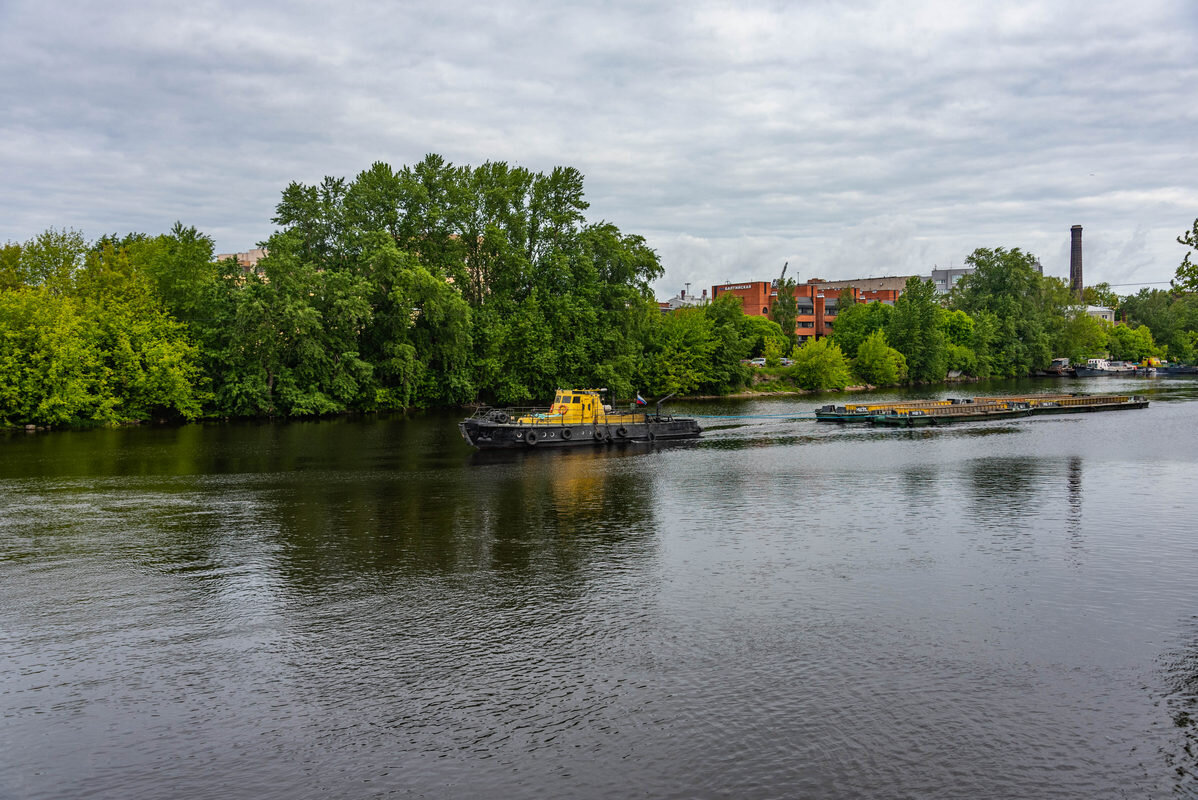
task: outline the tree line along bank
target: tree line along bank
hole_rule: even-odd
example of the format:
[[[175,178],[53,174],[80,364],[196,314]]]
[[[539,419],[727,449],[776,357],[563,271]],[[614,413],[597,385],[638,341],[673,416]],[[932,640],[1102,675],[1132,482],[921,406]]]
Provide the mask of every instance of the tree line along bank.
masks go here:
[[[1109,327],[1076,310],[1062,281],[1036,274],[1031,256],[1016,249],[976,250],[969,260],[977,271],[958,286],[945,306],[927,282],[911,281],[892,307],[876,303],[842,307],[833,336],[795,346],[794,321],[781,301],[772,319],[744,315],[737,297],[721,297],[704,307],[660,314],[651,287],[663,266],[643,238],[603,221],[587,221],[582,174],[565,166],[541,174],[500,162],[458,167],[432,155],[398,170],[378,162],[352,179],[326,178],[316,186],[293,183],[284,190],[272,221],[279,228],[264,245],[268,255],[249,272],[232,260],[214,261],[212,239],[179,223],[167,234],[108,235],[89,242],[78,231],[51,229],[23,243],[0,246],[0,424],[63,426],[118,424],[145,420],[318,415],[488,403],[504,405],[543,401],[559,386],[607,386],[614,396],[728,394],[749,385],[753,371],[742,360],[762,354],[771,362],[789,354],[795,364],[777,371],[777,379],[805,389],[942,380],[950,370],[980,377],[1025,375],[1059,357],[1194,357],[1198,310],[1190,293],[1147,291],[1120,301],[1131,325]]]

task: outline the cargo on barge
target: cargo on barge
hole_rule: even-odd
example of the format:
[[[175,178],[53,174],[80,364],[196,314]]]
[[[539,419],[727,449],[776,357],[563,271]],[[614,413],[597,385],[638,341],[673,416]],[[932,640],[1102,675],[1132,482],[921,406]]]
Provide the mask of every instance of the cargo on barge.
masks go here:
[[[577,446],[601,446],[630,442],[651,442],[697,438],[703,431],[695,419],[662,414],[661,406],[671,395],[657,401],[655,414],[642,410],[613,411],[603,400],[604,389],[558,389],[552,406],[547,408],[519,409],[479,408],[473,416],[459,423],[459,429],[467,444],[482,449],[504,449]]]
[[[1044,395],[1040,396],[1000,398],[976,398],[969,401],[935,408],[897,407],[869,417],[869,422],[874,425],[900,427],[933,426],[969,421],[998,420],[1041,415],[1079,413],[1144,408],[1148,406],[1148,399],[1138,396],[1106,395]]]
[[[951,398],[940,400],[921,400],[850,404],[842,406],[826,405],[816,411],[815,416],[818,421],[838,422],[871,422],[876,415],[888,415],[900,409],[911,411],[922,410],[934,415],[939,408],[964,406],[977,409],[986,404],[1023,402],[1035,405],[1063,400],[1082,396],[1075,394],[1047,394],[1012,396],[982,396],[971,398]],[[957,410],[944,413],[956,416],[966,412]]]
[[[835,422],[868,422],[872,415],[888,412],[896,408],[930,408],[949,405],[960,402],[965,402],[952,399],[939,400],[880,402],[870,402],[851,404],[847,404],[843,406],[825,405],[815,411],[815,417],[818,421]]]

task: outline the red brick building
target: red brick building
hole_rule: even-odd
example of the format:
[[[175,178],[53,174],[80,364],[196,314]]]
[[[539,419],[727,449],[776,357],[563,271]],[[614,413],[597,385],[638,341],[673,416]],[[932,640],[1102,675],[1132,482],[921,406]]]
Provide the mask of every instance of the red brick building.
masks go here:
[[[797,303],[796,334],[799,343],[813,337],[818,338],[831,334],[839,307],[840,294],[846,289],[850,292],[855,303],[867,303],[875,301],[891,304],[901,295],[907,277],[893,278],[875,278],[830,282],[815,278],[797,286],[795,294]],[[767,316],[777,297],[777,287],[770,281],[752,281],[712,286],[712,300],[730,293],[741,298],[745,314],[753,316]]]

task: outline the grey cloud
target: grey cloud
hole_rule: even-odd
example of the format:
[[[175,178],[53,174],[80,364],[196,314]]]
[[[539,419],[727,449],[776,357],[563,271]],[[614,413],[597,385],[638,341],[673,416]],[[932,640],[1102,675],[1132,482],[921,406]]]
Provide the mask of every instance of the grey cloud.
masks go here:
[[[399,166],[434,151],[459,164],[501,159],[540,170],[567,163],[585,173],[592,216],[645,236],[663,257],[662,294],[730,279],[772,277],[788,259],[808,278],[927,272],[934,264],[959,263],[976,247],[1019,246],[1037,253],[1054,275],[1067,273],[1069,225],[1085,225],[1088,280],[1167,280],[1181,255],[1174,238],[1198,213],[1192,91],[1198,68],[1188,55],[1198,22],[1185,1],[1003,3],[987,8],[929,1],[784,4],[538,4],[208,3],[171,7],[127,0],[79,7],[17,0],[0,12],[0,86],[12,109],[0,123],[0,239],[26,239],[48,226],[74,225],[92,236],[115,230],[163,231],[177,218],[214,234],[219,250],[244,249],[267,236],[277,195],[290,180],[315,181],[326,174],[351,176],[378,159]]]

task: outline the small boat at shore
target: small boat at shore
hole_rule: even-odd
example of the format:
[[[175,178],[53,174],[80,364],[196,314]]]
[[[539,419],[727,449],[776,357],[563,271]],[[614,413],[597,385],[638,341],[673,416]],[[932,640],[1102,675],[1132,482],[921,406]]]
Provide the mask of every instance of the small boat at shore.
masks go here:
[[[1039,370],[1037,374],[1043,377],[1074,377],[1076,374],[1075,369],[1071,364],[1070,359],[1066,357],[1054,358],[1049,366],[1042,370]]]
[[[1108,361],[1107,359],[1093,358],[1087,360],[1086,366],[1078,365],[1074,367],[1074,373],[1076,377],[1149,377],[1157,374],[1157,367],[1147,362],[1139,364],[1123,361]]]
[[[695,419],[662,414],[661,406],[672,394],[656,402],[656,414],[643,410],[613,411],[612,407],[604,403],[602,395],[607,389],[558,389],[552,406],[546,408],[512,409],[480,407],[473,416],[459,423],[459,430],[467,443],[479,449],[500,449],[578,446],[598,446],[629,442],[650,442],[697,438],[703,431]]]

